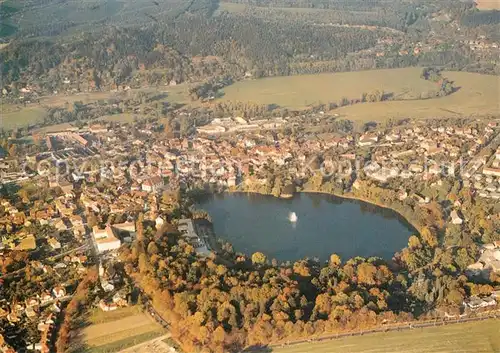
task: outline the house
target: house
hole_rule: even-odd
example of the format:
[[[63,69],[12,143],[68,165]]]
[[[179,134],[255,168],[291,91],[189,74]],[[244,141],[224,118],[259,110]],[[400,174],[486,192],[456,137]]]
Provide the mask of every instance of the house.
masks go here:
[[[59,186],[66,196],[67,195],[72,195],[73,189],[73,184],[66,180],[67,179],[63,179],[58,181],[57,186]]]
[[[483,173],[484,175],[488,175],[493,176],[500,177],[500,169],[496,168],[492,168],[484,167],[483,169]]]
[[[480,298],[476,296],[472,296],[469,300],[464,302],[464,306],[465,306],[473,310],[492,306],[496,306],[496,301],[493,297]]]
[[[156,176],[155,177],[149,178],[145,180],[142,184],[142,190],[148,192],[157,192],[159,191],[163,188],[164,184],[162,177]]]
[[[370,146],[377,142],[378,142],[378,136],[375,134],[365,133],[367,134],[362,135],[359,140],[358,142],[359,146]]]
[[[100,309],[106,312],[111,311],[113,311],[117,309],[119,307],[114,303],[109,303],[109,304],[104,301],[105,300],[100,300],[99,305]]]
[[[463,219],[461,218],[456,210],[453,210],[450,215],[451,221],[453,224],[458,225],[462,224],[463,223]]]
[[[123,231],[131,233],[135,233],[136,231],[136,226],[134,222],[125,222],[123,223],[113,224],[112,227],[120,231]]]
[[[20,243],[13,249],[16,250],[24,251],[28,250],[32,250],[36,249],[36,241],[34,235],[30,234],[31,235],[28,235],[20,241]]]
[[[59,241],[56,239],[52,237],[50,238],[49,238],[47,242],[51,247],[51,248],[55,250],[60,249],[61,249],[61,245]]]
[[[51,301],[52,301],[52,297],[49,292],[45,292],[41,294],[40,299],[41,304],[45,304]]]
[[[36,308],[32,306],[28,306],[25,311],[25,315],[29,318],[31,319],[37,316],[38,315],[35,309]]]
[[[165,222],[164,219],[159,216],[155,219],[155,227],[157,230],[161,228]]]
[[[66,296],[66,291],[64,287],[58,286],[53,288],[52,293],[55,298],[59,298],[58,299]]]
[[[195,227],[194,221],[191,219],[182,219],[178,221],[178,229],[182,235],[185,241],[194,247],[196,252],[201,255],[208,255],[210,252],[207,247],[205,243],[199,236]]]
[[[105,229],[100,229],[96,226],[93,227],[93,239],[96,247],[99,253],[101,253],[117,249],[121,246],[121,242],[115,235],[113,230],[110,225],[106,225]]]

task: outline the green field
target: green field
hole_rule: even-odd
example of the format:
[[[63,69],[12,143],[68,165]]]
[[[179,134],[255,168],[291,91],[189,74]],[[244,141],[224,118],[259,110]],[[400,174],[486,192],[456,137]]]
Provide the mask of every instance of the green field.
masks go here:
[[[103,345],[86,349],[84,352],[87,353],[113,353],[118,352],[125,349],[151,340],[161,336],[166,333],[160,329],[154,331],[150,331],[142,334],[136,335],[117,341]]]
[[[493,319],[479,322],[448,325],[450,326],[416,329],[410,331],[370,334],[371,335],[345,338],[321,343],[310,343],[281,348],[273,348],[272,353],[302,353],[306,352],[317,353],[496,353],[500,352],[500,320]]]
[[[16,107],[5,105],[0,106],[0,128],[7,129],[12,129],[18,127],[23,127],[29,124],[32,124],[43,119],[47,112],[42,107],[33,105],[28,107]]]
[[[321,103],[337,102],[344,97],[349,99],[360,98],[363,92],[371,92],[378,89],[394,95],[398,99],[406,99],[414,97],[421,93],[437,89],[435,84],[420,78],[421,68],[405,68],[328,74],[306,75],[268,78],[238,82],[224,89],[223,101],[249,101],[260,104],[273,104],[294,109],[301,109]],[[460,72],[444,72],[444,76],[454,81],[459,90],[448,97],[424,100],[389,101],[374,103],[364,103],[340,108],[334,111],[343,117],[356,121],[380,121],[390,118],[413,117],[418,118],[447,116],[496,114],[499,110],[500,77],[494,76]]]

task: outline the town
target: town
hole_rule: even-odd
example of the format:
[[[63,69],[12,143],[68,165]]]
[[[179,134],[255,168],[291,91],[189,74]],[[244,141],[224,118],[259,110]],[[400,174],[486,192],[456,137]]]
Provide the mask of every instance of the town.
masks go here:
[[[361,191],[371,186],[395,193],[398,202],[428,207],[447,184],[453,193],[467,187],[470,196],[494,205],[500,197],[500,120],[438,120],[414,121],[391,127],[370,129],[360,133],[298,132],[296,118],[285,117],[251,120],[240,117],[229,117],[224,119],[215,119],[189,136],[167,134],[157,122],[137,124],[132,134],[128,124],[89,123],[80,128],[75,127],[46,133],[31,153],[18,153],[0,158],[0,236],[1,287],[0,308],[2,348],[15,343],[17,349],[24,347],[34,351],[49,352],[54,341],[51,334],[62,307],[73,295],[80,279],[86,275],[90,266],[97,265],[101,289],[94,304],[104,311],[111,311],[128,304],[133,286],[123,273],[114,270],[119,259],[113,254],[124,244],[131,244],[144,220],[150,221],[159,230],[167,224],[203,257],[217,254],[219,246],[210,227],[194,219],[183,219],[178,215],[181,193],[195,190],[256,192],[287,198],[300,191],[325,191],[339,195],[353,194],[363,198]],[[500,272],[500,243],[492,242],[468,269],[469,276],[484,276],[485,271]],[[443,212],[446,222],[458,233],[472,228],[471,210],[456,195],[454,201]],[[463,307],[473,310],[497,304],[494,295],[486,299],[477,297],[467,298]],[[498,225],[500,213],[496,207],[496,214],[486,215],[488,221]],[[313,114],[312,120],[324,118],[321,112]],[[317,184],[317,179],[330,181]]]

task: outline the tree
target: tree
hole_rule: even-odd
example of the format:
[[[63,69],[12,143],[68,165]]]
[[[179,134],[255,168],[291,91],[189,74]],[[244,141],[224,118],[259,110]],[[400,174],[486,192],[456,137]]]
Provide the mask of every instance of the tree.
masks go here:
[[[438,243],[437,238],[433,231],[431,231],[428,227],[424,227],[421,232],[422,239],[431,247],[436,247]]]
[[[457,305],[457,306],[462,305],[464,298],[463,294],[457,289],[452,289],[448,294],[446,297],[446,299],[450,304]]]
[[[267,258],[263,253],[259,252],[255,252],[252,256],[251,259],[252,259],[252,263],[255,264],[261,265],[267,262]]]
[[[331,267],[337,267],[341,264],[341,260],[340,256],[336,254],[332,254],[330,257],[330,259],[329,263]]]
[[[158,251],[158,247],[153,240],[148,245],[147,250],[148,254],[152,255],[157,254],[159,250]]]
[[[375,280],[375,276],[377,272],[377,268],[372,264],[364,262],[357,266],[357,273],[358,281],[361,283],[365,284],[372,285],[376,284]]]
[[[473,263],[473,259],[470,257],[465,248],[462,248],[457,251],[457,254],[455,258],[455,261],[458,266],[461,270],[465,270],[469,264]]]
[[[17,156],[18,151],[17,146],[16,144],[12,144],[9,148],[8,150],[9,156],[13,157]]]
[[[408,248],[411,249],[417,249],[421,247],[421,245],[420,241],[418,237],[414,235],[411,235],[408,242]]]

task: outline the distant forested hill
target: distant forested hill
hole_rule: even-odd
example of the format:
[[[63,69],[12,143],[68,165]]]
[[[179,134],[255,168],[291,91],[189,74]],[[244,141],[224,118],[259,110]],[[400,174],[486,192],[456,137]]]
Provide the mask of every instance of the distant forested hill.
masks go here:
[[[0,51],[1,86],[13,89],[29,84],[42,91],[110,89],[119,85],[153,85],[186,82],[199,82],[218,77],[237,79],[249,74],[254,77],[411,66],[420,64],[446,66],[459,69],[469,65],[468,53],[457,47],[449,47],[425,53],[419,56],[398,54],[410,39],[415,42],[424,38],[431,30],[429,17],[442,7],[458,14],[467,13],[469,8],[446,0],[437,4],[429,0],[416,0],[410,2],[395,0],[376,0],[368,2],[359,0],[232,0],[221,3],[217,0],[102,0],[79,2],[60,0],[8,0],[2,3],[0,10],[8,19],[2,30],[10,44]],[[383,48],[389,55],[374,58],[374,53],[380,50],[381,41],[392,40],[395,44]]]

